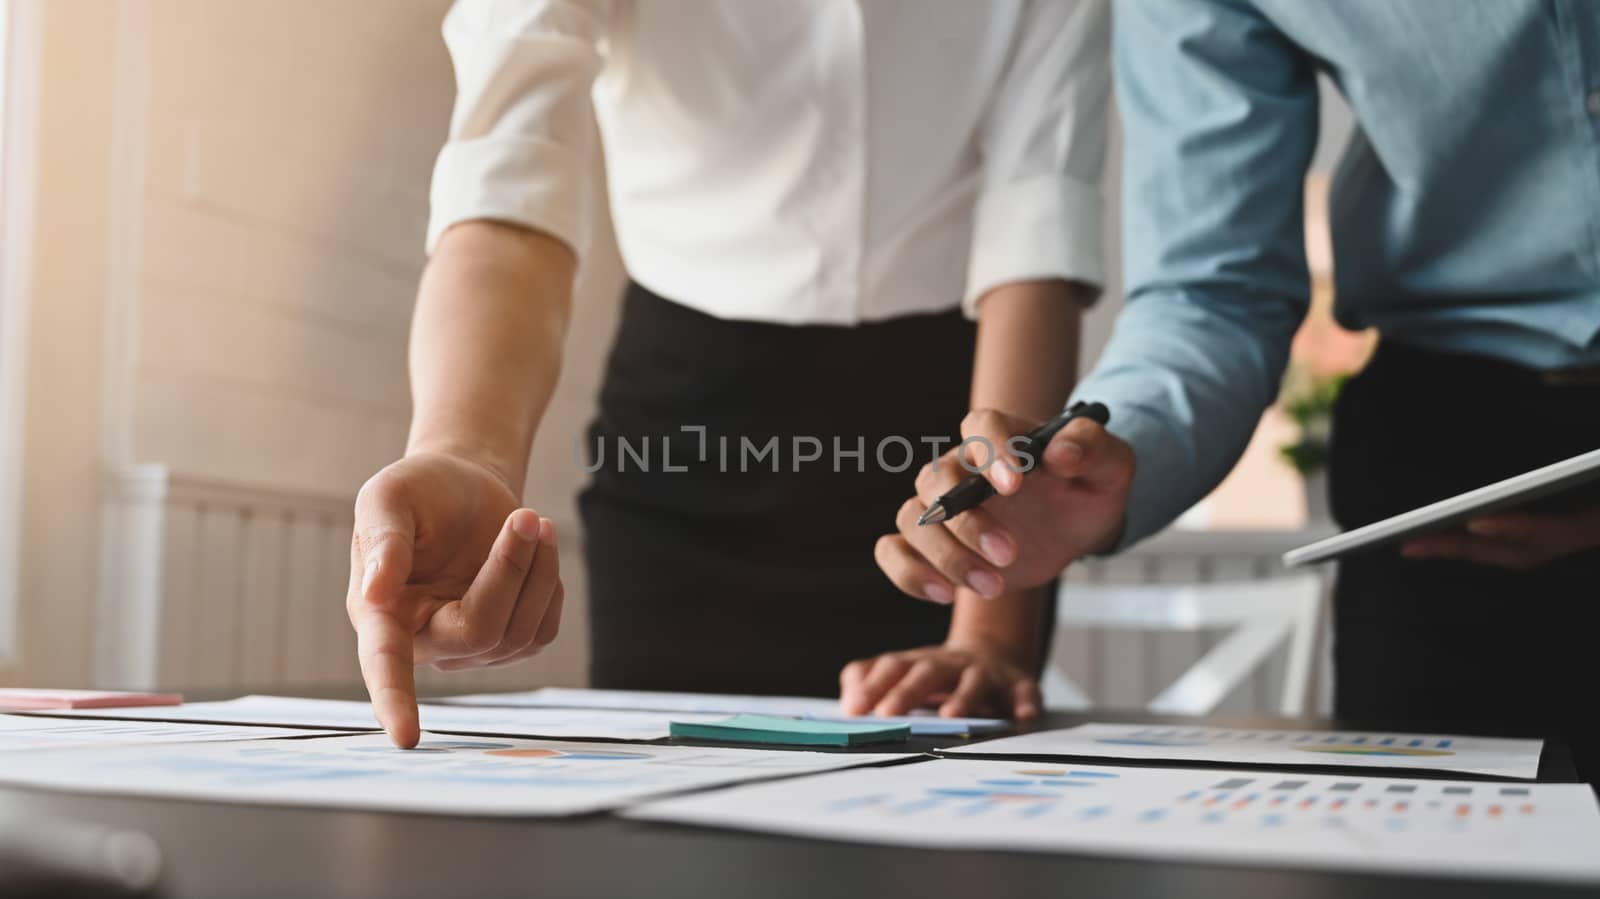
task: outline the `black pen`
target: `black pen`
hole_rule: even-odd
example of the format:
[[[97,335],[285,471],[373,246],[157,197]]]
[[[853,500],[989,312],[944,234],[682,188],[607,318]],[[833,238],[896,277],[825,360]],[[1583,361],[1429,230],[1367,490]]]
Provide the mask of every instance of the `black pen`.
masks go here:
[[[972,474],[933,503],[918,519],[918,525],[936,524],[953,518],[979,505],[997,493],[989,479],[980,474]],[[1062,414],[1042,424],[1027,434],[1022,451],[1034,461],[1024,474],[1040,467],[1044,450],[1055,435],[1070,422],[1078,418],[1087,418],[1105,426],[1111,417],[1108,408],[1102,403],[1080,401],[1067,408]]]

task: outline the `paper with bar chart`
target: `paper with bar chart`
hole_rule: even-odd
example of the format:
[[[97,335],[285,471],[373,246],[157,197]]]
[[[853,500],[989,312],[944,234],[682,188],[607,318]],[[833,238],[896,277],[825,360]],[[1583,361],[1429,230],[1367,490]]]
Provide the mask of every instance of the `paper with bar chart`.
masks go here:
[[[631,744],[454,738],[428,733],[416,750],[396,750],[385,736],[375,734],[328,736],[304,740],[280,740],[7,754],[0,768],[0,782],[73,791],[216,801],[485,816],[581,814],[611,808],[646,797],[691,789],[905,759],[907,755],[756,750]]]
[[[658,712],[599,709],[553,708],[473,708],[432,704],[418,706],[422,728],[440,732],[503,735],[565,739],[657,740],[669,736],[671,720],[709,722],[724,716],[713,715],[670,715]],[[59,712],[80,717],[108,717],[262,725],[297,726],[369,731],[378,727],[370,702],[253,695],[233,700],[192,703],[170,707],[77,710]]]
[[[1036,764],[1023,761],[941,760],[866,771],[849,771],[650,802],[625,813],[633,818],[745,829],[850,841],[941,848],[976,848],[1102,854],[1163,859],[1503,878],[1600,881],[1600,809],[1589,786],[1574,784],[1502,784],[1257,772]]]
[[[77,719],[0,714],[0,752],[57,749],[91,746],[249,740],[277,737],[319,735],[326,732],[311,730],[215,725],[152,721],[84,720]]]
[[[1044,731],[946,750],[943,754],[1061,758],[1103,758],[1244,764],[1434,770],[1523,779],[1536,779],[1543,741],[1417,734],[1105,724],[1094,723],[1068,729]]]

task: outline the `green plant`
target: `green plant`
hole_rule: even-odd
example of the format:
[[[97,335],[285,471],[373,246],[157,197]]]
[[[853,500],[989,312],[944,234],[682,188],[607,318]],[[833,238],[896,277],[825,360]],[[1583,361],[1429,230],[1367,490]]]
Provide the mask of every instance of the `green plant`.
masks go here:
[[[1314,475],[1327,466],[1332,414],[1339,394],[1348,379],[1347,375],[1319,376],[1299,368],[1290,371],[1280,401],[1281,407],[1300,429],[1296,441],[1279,446],[1279,452],[1283,459],[1303,476]]]
[[[1329,447],[1325,441],[1309,440],[1303,439],[1297,442],[1279,445],[1279,452],[1288,464],[1304,476],[1315,474],[1328,464]]]

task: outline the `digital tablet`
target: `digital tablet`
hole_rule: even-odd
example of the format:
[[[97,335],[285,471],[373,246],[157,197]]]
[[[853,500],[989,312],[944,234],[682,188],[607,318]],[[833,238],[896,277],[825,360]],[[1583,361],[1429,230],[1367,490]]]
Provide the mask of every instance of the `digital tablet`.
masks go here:
[[[1448,531],[1464,525],[1467,520],[1492,513],[1532,506],[1600,480],[1600,449],[1589,452],[1379,521],[1287,552],[1282,558],[1284,565],[1290,567],[1330,560],[1356,551],[1389,543],[1420,534]]]

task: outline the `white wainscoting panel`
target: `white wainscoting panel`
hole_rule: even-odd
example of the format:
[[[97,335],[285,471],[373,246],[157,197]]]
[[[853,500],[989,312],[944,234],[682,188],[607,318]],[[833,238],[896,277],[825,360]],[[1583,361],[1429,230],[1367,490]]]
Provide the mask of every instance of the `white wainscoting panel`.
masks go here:
[[[108,687],[264,690],[359,685],[354,635],[345,615],[353,500],[254,487],[180,475],[149,465],[110,475],[102,512],[104,525],[97,616],[95,681]],[[508,668],[448,673],[419,669],[419,687],[434,690],[522,689],[543,684],[577,684],[584,672],[582,605],[568,602],[561,641],[533,662]],[[558,524],[562,538],[563,572],[570,588],[582,586],[577,528]]]

